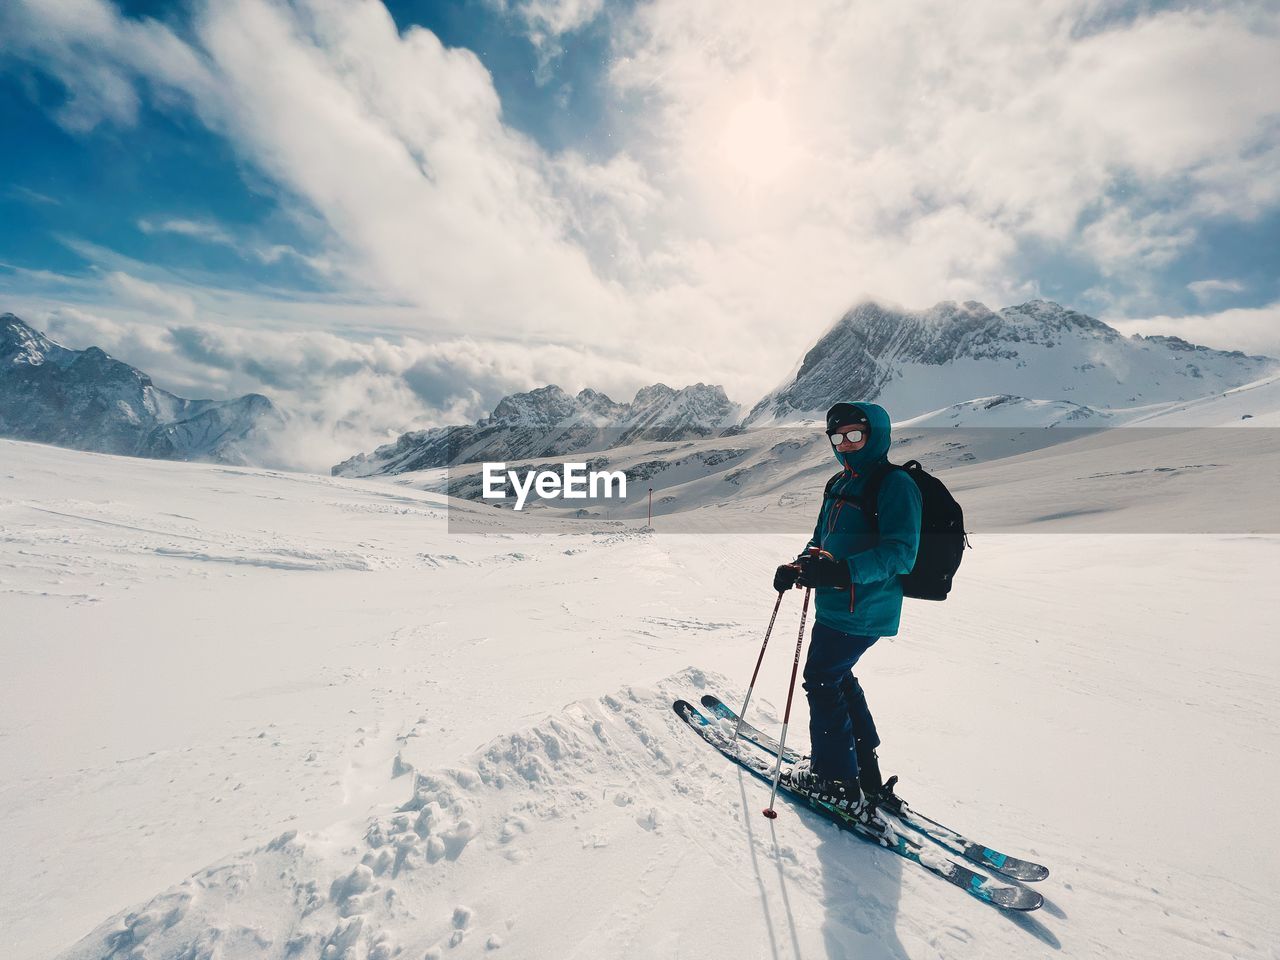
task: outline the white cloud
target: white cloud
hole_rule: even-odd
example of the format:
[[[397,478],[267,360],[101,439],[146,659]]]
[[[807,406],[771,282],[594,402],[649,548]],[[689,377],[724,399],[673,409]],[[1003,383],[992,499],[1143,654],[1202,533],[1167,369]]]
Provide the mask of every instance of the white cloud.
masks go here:
[[[162,317],[176,316],[191,320],[195,315],[195,304],[191,297],[184,293],[140,279],[120,271],[113,271],[106,275],[106,287],[127,303]]]
[[[1201,302],[1211,299],[1220,293],[1241,293],[1247,288],[1241,281],[1230,279],[1206,279],[1187,283],[1187,289]]]
[[[335,260],[329,255],[308,255],[287,244],[258,244],[247,242],[243,236],[237,236],[219,224],[210,221],[179,218],[156,219],[143,218],[138,221],[137,226],[144,234],[153,235],[168,233],[228,248],[244,256],[254,258],[264,264],[274,264],[286,258],[296,260],[322,275],[329,275],[336,272]]]
[[[530,41],[537,47],[553,46],[559,38],[582,28],[597,18],[604,10],[604,0],[489,0],[489,5],[503,14],[520,19],[529,32]]]
[[[514,0],[508,7],[519,16],[533,29],[543,36],[558,37],[581,28],[593,20],[602,12],[604,5],[603,0]]]
[[[259,0],[240,0],[208,7],[198,29],[205,47],[218,66],[228,108],[224,119],[238,145],[277,180],[311,204],[356,257],[350,271],[357,281],[390,295],[427,306],[439,321],[455,329],[490,333],[508,328],[517,313],[530,332],[587,339],[598,316],[625,312],[626,303],[593,273],[584,252],[566,237],[566,213],[544,176],[545,159],[533,145],[504,126],[490,76],[470,51],[444,48],[432,33],[412,27],[402,36],[381,4],[353,5],[332,0],[310,0],[295,13]]]
[[[61,201],[38,191],[33,190],[24,186],[15,184],[8,187],[5,192],[5,196],[32,204],[44,206],[61,206]]]
[[[535,81],[540,85],[548,83],[552,77],[551,65],[563,52],[562,37],[582,28],[597,18],[604,9],[604,0],[488,0],[490,6],[504,14],[520,20],[523,24],[530,42],[538,53],[538,62],[534,72]]]
[[[1167,265],[1192,244],[1195,238],[1195,230],[1184,218],[1169,212],[1138,213],[1126,206],[1114,206],[1083,229],[1080,235],[1081,247],[1095,259],[1104,276],[1140,273],[1145,269]]]
[[[29,60],[56,75],[66,88],[69,96],[57,113],[61,122],[72,131],[87,131],[105,120],[129,125],[137,120],[140,99],[136,78],[145,77],[154,84],[154,95],[163,102],[179,97],[186,102],[209,94],[212,80],[199,54],[158,21],[123,17],[115,6],[102,0],[15,0],[0,6],[0,51]]]
[[[640,7],[612,74],[617,85],[645,106],[643,134],[630,143],[666,197],[686,211],[675,228],[715,238],[718,263],[732,264],[731,246],[772,247],[752,272],[737,271],[736,281],[751,286],[812,287],[794,260],[844,261],[850,267],[824,271],[825,297],[797,294],[817,307],[850,286],[850,273],[873,278],[879,293],[918,304],[974,288],[995,300],[1010,286],[1009,256],[1028,237],[1083,250],[1120,283],[1168,263],[1194,238],[1195,220],[1208,207],[1233,217],[1256,214],[1244,192],[1230,189],[1249,172],[1280,176],[1280,164],[1258,152],[1260,139],[1276,142],[1274,89],[1280,86],[1280,59],[1273,57],[1277,14],[1226,6],[1210,12],[1159,12],[1079,31],[1081,21],[1097,12],[1096,4],[1064,1],[1030,6],[1001,0],[967,4],[913,3],[848,8],[841,4],[811,4],[785,17],[763,15],[760,5],[729,0],[693,4],[661,0]],[[783,174],[761,186],[733,178],[718,149],[736,106],[761,99],[786,117],[792,156]],[[916,243],[922,230],[942,240],[922,250]]]
[[[625,357],[548,344],[532,346],[509,341],[460,338],[431,341],[405,336],[358,340],[317,331],[255,329],[204,322],[162,325],[146,320],[121,320],[69,306],[49,311],[23,312],[24,318],[75,350],[94,345],[151,375],[157,384],[183,396],[225,399],[249,392],[263,392],[298,418],[289,427],[294,436],[272,462],[320,471],[360,450],[367,450],[407,429],[475,420],[488,414],[501,396],[555,382],[573,393],[588,385],[628,400],[637,388],[657,379],[652,371]]]
[[[1280,87],[1280,58],[1272,57],[1280,9],[1233,3],[1177,10],[1123,8],[1087,0],[940,2],[848,5],[834,0],[781,8],[755,0],[654,0],[609,14],[615,33],[608,90],[613,153],[597,162],[584,151],[551,155],[506,125],[492,78],[476,56],[416,27],[400,32],[381,3],[334,0],[231,0],[202,6],[182,39],[156,21],[123,18],[102,0],[49,4],[23,0],[0,13],[0,46],[55,70],[72,92],[64,123],[131,122],[142,90],[168,104],[188,104],[210,128],[226,136],[245,165],[279,184],[284,201],[316,217],[324,229],[315,268],[328,271],[347,305],[310,298],[295,306],[186,289],[201,323],[369,329],[381,322],[450,348],[443,358],[420,353],[394,377],[415,376],[423,392],[471,410],[493,391],[560,379],[610,388],[635,377],[721,381],[736,399],[749,400],[770,385],[840,311],[864,294],[922,306],[947,297],[1007,303],[1031,294],[1034,281],[1015,266],[1025,244],[1093,263],[1108,280],[1098,295],[1111,303],[1142,302],[1156,273],[1193,244],[1202,217],[1250,219],[1280,203],[1280,126],[1272,91]],[[551,39],[603,15],[591,2],[513,3],[504,8]],[[191,220],[177,232],[210,242],[238,241],[261,258],[302,255]],[[118,279],[106,291],[122,306],[141,308],[149,293]],[[176,287],[134,268],[107,267],[172,292]],[[394,390],[374,407],[399,412]]]
[[[1114,319],[1107,321],[1126,334],[1161,335],[1174,335],[1194,343],[1226,350],[1238,349],[1250,354],[1259,354],[1280,358],[1280,300],[1262,307],[1231,309],[1211,314],[1120,319]]]
[[[235,239],[225,230],[216,223],[178,218],[155,220],[145,218],[138,221],[138,226],[141,231],[149,235],[168,233],[179,235],[233,248],[238,247]]]
[[[208,125],[230,137],[242,156],[318,213],[346,255],[339,259],[350,286],[424,306],[438,326],[477,333],[507,332],[515,315],[528,333],[591,341],[601,316],[623,317],[630,307],[625,297],[594,274],[583,250],[566,235],[568,213],[549,185],[548,160],[534,145],[505,126],[492,79],[472,52],[444,47],[433,33],[413,27],[401,35],[386,8],[377,3],[350,4],[339,0],[303,0],[293,5],[261,0],[235,0],[202,6],[193,27],[197,43],[190,46],[159,23],[123,18],[104,0],[76,0],[84,15],[71,17],[63,7],[26,0],[7,14],[15,38],[5,46],[48,64],[71,89],[69,126],[84,127],[105,119],[127,124],[136,117],[139,77],[167,98],[189,100]]]

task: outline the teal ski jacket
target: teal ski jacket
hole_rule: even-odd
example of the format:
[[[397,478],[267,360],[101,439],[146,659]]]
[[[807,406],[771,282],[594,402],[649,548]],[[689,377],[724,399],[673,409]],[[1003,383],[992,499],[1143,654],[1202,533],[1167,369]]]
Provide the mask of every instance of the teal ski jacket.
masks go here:
[[[831,495],[824,499],[809,547],[817,546],[848,565],[852,582],[851,588],[823,587],[815,589],[816,621],[845,633],[873,637],[892,636],[898,633],[903,597],[899,576],[911,572],[919,545],[922,510],[921,494],[914,481],[899,469],[887,473],[880,488],[878,536],[857,504]],[[853,403],[866,414],[869,427],[868,443],[860,450],[845,454],[832,450],[844,471],[831,488],[831,494],[859,498],[874,469],[886,460],[892,437],[889,414],[876,403]]]

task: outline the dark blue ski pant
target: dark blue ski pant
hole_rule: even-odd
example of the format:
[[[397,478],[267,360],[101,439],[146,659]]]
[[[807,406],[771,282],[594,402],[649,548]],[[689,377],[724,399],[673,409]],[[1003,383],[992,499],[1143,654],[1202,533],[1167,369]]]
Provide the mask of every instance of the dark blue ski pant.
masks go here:
[[[860,683],[851,671],[860,658],[879,638],[847,634],[821,623],[815,623],[803,675],[810,713],[811,756],[814,773],[823,778],[855,782],[858,778],[858,745],[865,751],[878,748],[880,741]]]

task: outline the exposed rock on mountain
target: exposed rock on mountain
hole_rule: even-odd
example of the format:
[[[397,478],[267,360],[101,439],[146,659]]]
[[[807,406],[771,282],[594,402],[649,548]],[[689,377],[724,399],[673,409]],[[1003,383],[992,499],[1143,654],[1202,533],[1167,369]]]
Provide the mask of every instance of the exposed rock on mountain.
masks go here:
[[[835,400],[856,398],[881,402],[900,420],[971,399],[998,393],[1052,400],[1072,400],[1102,409],[1206,396],[1250,382],[1280,367],[1276,360],[1195,346],[1175,337],[1126,337],[1105,323],[1048,301],[1035,300],[995,312],[978,302],[944,302],[922,312],[901,311],[868,301],[847,312],[807,353],[794,376],[755,405],[744,423],[754,425],[820,416]]]
[[[483,461],[509,461],[540,457],[558,457],[577,452],[598,451],[638,441],[666,441],[713,436],[734,423],[739,411],[720,387],[700,383],[677,390],[660,383],[640,389],[631,403],[619,403],[597,391],[586,388],[573,397],[555,384],[503,398],[490,416],[473,425],[441,427],[407,433],[369,454],[358,455],[332,468],[335,475],[360,476],[396,473]]]
[[[80,352],[62,346],[9,313],[0,316],[0,436],[105,453],[166,459],[247,463],[246,449],[265,431],[283,424],[283,416],[266,397],[253,393],[229,401],[187,400],[155,386],[148,375],[92,346]]]

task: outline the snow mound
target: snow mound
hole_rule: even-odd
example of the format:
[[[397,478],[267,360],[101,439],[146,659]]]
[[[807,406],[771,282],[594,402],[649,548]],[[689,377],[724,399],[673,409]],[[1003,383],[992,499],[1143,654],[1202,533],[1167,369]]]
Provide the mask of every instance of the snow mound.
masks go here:
[[[117,914],[61,956],[61,960],[176,958],[187,960],[375,960],[480,956],[502,948],[519,957],[764,956],[760,913],[775,953],[799,956],[952,956],[936,950],[940,929],[958,944],[980,943],[982,956],[1024,956],[1028,948],[1062,948],[1054,929],[1073,914],[1105,910],[1127,881],[1074,855],[1061,837],[1040,855],[1073,879],[1039,885],[1047,900],[1041,914],[1011,916],[975,902],[893,855],[787,803],[778,822],[760,818],[768,787],[735,767],[684,728],[669,705],[711,687],[732,698],[740,694],[721,677],[690,667],[650,688],[628,686],[603,697],[576,702],[531,727],[495,738],[458,765],[413,773],[411,796],[404,802],[319,831],[292,831],[206,868],[136,908]],[[1149,947],[1152,923],[1178,940],[1206,942],[1195,917],[1169,914],[1155,888],[1126,905],[1128,920]],[[760,703],[752,718],[776,730],[777,716]],[[411,771],[399,754],[387,774],[401,778]],[[1084,954],[1097,955],[1104,942],[1091,936]],[[1018,818],[1003,818],[1001,833],[1014,833]],[[1076,886],[1088,893],[1084,903],[1071,903]]]
[[[134,909],[112,918],[63,955],[64,960],[116,960],[123,957],[246,958],[318,957],[330,960],[423,956],[467,942],[491,950],[507,944],[524,956],[556,956],[564,927],[588,905],[605,913],[632,878],[626,867],[634,854],[654,857],[676,804],[707,803],[705,791],[684,772],[684,759],[671,750],[672,741],[696,749],[694,738],[676,740],[681,725],[670,709],[671,700],[707,685],[705,674],[689,669],[652,691],[633,688],[571,706],[535,726],[491,741],[460,766],[413,774],[412,797],[395,809],[312,833],[286,832],[269,842],[216,863]],[[555,875],[559,891],[573,888],[572,874],[592,869],[590,887],[572,898],[536,894]],[[610,869],[600,871],[584,865],[591,859],[607,860]],[[403,775],[409,768],[398,755],[390,774]],[[593,853],[617,846],[618,854],[597,858]]]
[[[627,687],[598,699],[577,702],[529,728],[496,738],[459,765],[414,773],[410,799],[367,818],[308,833],[293,831],[208,867],[143,904],[110,919],[62,956],[62,960],[119,960],[130,958],[381,960],[486,954],[501,947],[515,956],[670,956],[690,947],[708,955],[758,953],[759,900],[768,885],[780,885],[785,900],[772,903],[798,955],[832,950],[880,954],[905,941],[921,947],[938,923],[974,922],[1007,937],[1026,935],[997,914],[876,848],[815,817],[787,807],[780,828],[759,817],[768,787],[734,767],[689,733],[669,707],[676,697],[697,698],[709,686],[734,696],[725,680],[690,667],[653,688]],[[1047,944],[1057,941],[1037,920],[1019,922]],[[903,923],[897,912],[901,897],[912,897],[915,919]],[[765,703],[753,715],[758,722],[777,724]],[[390,774],[403,775],[409,768],[398,756]]]

